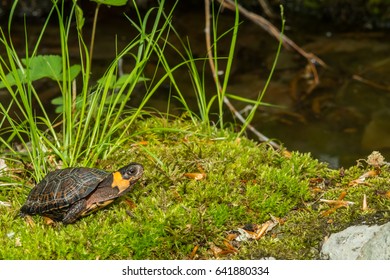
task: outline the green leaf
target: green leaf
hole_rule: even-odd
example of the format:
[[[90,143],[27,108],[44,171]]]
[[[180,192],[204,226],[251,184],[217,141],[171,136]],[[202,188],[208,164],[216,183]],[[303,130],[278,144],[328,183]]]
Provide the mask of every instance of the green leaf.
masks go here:
[[[64,108],[63,101],[63,96],[60,96],[56,97],[51,100],[51,104],[55,105],[55,113],[62,113]],[[80,110],[82,105],[82,98],[81,96],[77,96],[75,102],[76,106],[76,110]]]
[[[28,78],[32,82],[44,78],[49,78],[56,81],[63,81],[62,64],[62,60],[61,56],[55,55],[37,55],[39,56],[32,57],[28,59],[22,59],[22,63],[28,68],[24,69],[18,69],[7,74],[4,78],[7,82],[0,81],[0,89],[5,87],[6,84],[13,86],[17,84],[16,77],[18,77],[18,80],[22,83],[26,83]],[[73,65],[69,68],[69,79],[71,80],[75,79],[81,70],[81,66],[77,64]]]
[[[63,97],[61,96],[54,98],[51,100],[51,104],[56,105],[63,105]]]
[[[105,76],[101,78],[100,77],[97,81],[97,84],[102,85],[106,84],[107,82],[107,77]],[[113,77],[110,81],[109,88],[111,88],[112,89],[115,83],[116,79],[116,77]]]
[[[0,79],[7,81],[5,84],[3,81],[0,81],[0,89],[5,88],[7,83],[8,86],[13,86],[17,84],[15,77],[19,77],[17,78],[23,83],[27,82],[26,81],[25,75],[23,73],[21,69],[17,69],[16,71],[13,71],[5,75],[4,79],[2,78]]]
[[[76,10],[75,8],[76,14],[76,22],[77,28],[80,32],[81,31],[84,25],[85,21],[85,19],[83,15],[83,11],[80,7],[80,6],[76,4]]]
[[[124,74],[118,78],[114,77],[113,76],[110,80],[109,88],[112,89],[119,89],[124,86],[132,84],[134,81],[134,79],[131,79],[128,81],[130,74]],[[107,83],[107,77],[102,77],[96,82],[99,84],[103,84]],[[139,77],[137,81],[137,83],[146,81],[150,80],[149,78]]]
[[[129,78],[130,74],[125,74],[121,76],[117,79],[117,80],[113,86],[114,89],[120,88],[125,85],[133,83],[134,78],[129,81],[126,80]],[[137,81],[137,83],[146,81],[150,80],[150,79],[142,77],[139,77]]]
[[[75,79],[77,77],[81,70],[81,65],[77,64],[73,65],[69,68],[70,75],[70,79],[71,81]]]
[[[63,98],[62,96],[58,96],[58,97],[52,99],[51,102],[54,106],[55,104],[55,113],[62,113],[63,111]]]
[[[127,4],[127,0],[92,0],[92,1],[97,3],[100,4],[111,6],[122,6]]]
[[[54,55],[39,55],[28,59],[22,59],[23,64],[29,67],[30,80],[33,81],[46,77],[50,78],[57,81],[61,80],[62,76],[61,74],[62,70],[62,60],[60,56]]]

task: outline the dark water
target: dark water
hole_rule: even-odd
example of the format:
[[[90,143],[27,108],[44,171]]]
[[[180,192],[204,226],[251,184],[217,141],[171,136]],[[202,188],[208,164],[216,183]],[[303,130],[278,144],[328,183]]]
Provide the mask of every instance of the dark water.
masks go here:
[[[275,73],[263,101],[283,107],[261,107],[252,123],[260,131],[269,137],[281,142],[289,149],[312,153],[314,157],[327,162],[333,167],[354,165],[358,159],[365,158],[374,150],[380,151],[386,159],[390,160],[390,35],[386,32],[339,32],[322,27],[322,31],[305,32],[305,27],[297,28],[287,25],[286,34],[307,52],[315,54],[327,64],[326,68],[318,66],[319,84],[312,88],[313,78],[307,71],[307,61],[295,52],[283,49],[280,55]],[[260,91],[262,90],[274,59],[277,42],[259,27],[242,18],[236,50],[236,56],[229,84],[228,92],[242,96],[255,99]],[[179,26],[193,41],[202,43],[194,49],[200,55],[204,54],[203,23],[200,15],[187,14],[178,19]],[[227,54],[228,39],[220,48],[222,55]],[[246,104],[235,103],[238,110],[245,108]],[[215,92],[215,88],[211,84],[208,91]],[[224,19],[227,27],[232,20]],[[229,17],[227,12],[224,16]]]
[[[306,51],[314,53],[327,64],[329,68],[317,67],[320,82],[316,87],[312,87],[313,77],[306,72],[307,61],[295,52],[283,49],[280,55],[277,68],[263,101],[277,105],[279,107],[260,107],[252,124],[262,133],[284,144],[288,149],[312,153],[314,157],[328,162],[334,167],[354,165],[359,158],[365,158],[374,150],[379,150],[388,161],[390,157],[390,37],[386,32],[342,33],[335,31],[306,32],[287,25],[286,34]],[[236,56],[230,80],[228,92],[248,98],[255,98],[262,89],[275,56],[277,42],[260,28],[243,18],[239,31],[239,38],[236,48]],[[121,47],[136,35],[128,22],[124,18],[103,16],[98,23],[93,69],[96,78],[103,72],[115,54],[115,39]],[[202,11],[194,12],[181,12],[174,14],[173,24],[184,40],[189,40],[195,57],[205,57],[206,49],[204,41],[204,16]],[[59,53],[58,31],[53,23],[49,28],[44,43],[40,49],[41,53]],[[191,81],[187,69],[183,68],[174,74],[183,93],[187,93],[191,104],[196,105]],[[168,87],[167,81],[149,105],[166,112]],[[59,94],[57,90],[43,83],[41,90],[42,97],[50,106],[50,100]],[[37,20],[29,25],[29,41],[34,42],[42,23]],[[226,11],[220,17],[221,30],[227,30],[233,22],[232,15]],[[208,67],[206,67],[206,88],[210,96],[216,93]],[[227,55],[230,42],[227,36],[221,40],[219,46],[220,56]],[[23,49],[23,25],[16,26],[13,36]],[[174,51],[167,51],[167,56],[173,65],[182,61]],[[155,72],[156,60],[152,59],[147,69],[147,75]],[[74,44],[73,55],[77,60],[76,38],[70,41]],[[7,95],[4,91],[0,93],[0,101],[6,103]],[[235,106],[239,111],[247,105],[236,101]],[[170,40],[179,48],[180,42],[173,36]]]
[[[365,158],[373,150],[379,150],[388,160],[390,155],[390,84],[388,78],[390,71],[390,62],[389,51],[390,43],[388,35],[379,33],[371,34],[366,33],[348,34],[304,34],[301,45],[305,50],[315,53],[328,65],[327,70],[318,66],[319,78],[319,84],[310,92],[312,79],[304,76],[305,71],[301,59],[295,59],[294,54],[288,53],[283,54],[279,62],[279,68],[267,93],[265,100],[277,104],[285,104],[286,108],[278,110],[266,110],[262,118],[259,114],[258,122],[264,133],[281,140],[289,149],[310,152],[319,159],[330,162],[332,166],[348,166],[355,163],[358,158]]]

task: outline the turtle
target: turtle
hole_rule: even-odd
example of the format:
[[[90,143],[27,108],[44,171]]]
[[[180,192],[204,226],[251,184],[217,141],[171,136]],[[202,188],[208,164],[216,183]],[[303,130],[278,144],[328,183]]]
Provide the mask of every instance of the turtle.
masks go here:
[[[63,169],[58,169],[49,173],[31,190],[25,203],[20,210],[21,216],[32,215],[39,215],[47,217],[55,221],[59,221],[65,224],[70,224],[75,222],[80,218],[85,216],[111,203],[117,198],[123,195],[132,189],[133,185],[142,177],[144,169],[142,165],[137,163],[132,162],[117,171],[111,173],[101,169],[81,167],[71,167]]]

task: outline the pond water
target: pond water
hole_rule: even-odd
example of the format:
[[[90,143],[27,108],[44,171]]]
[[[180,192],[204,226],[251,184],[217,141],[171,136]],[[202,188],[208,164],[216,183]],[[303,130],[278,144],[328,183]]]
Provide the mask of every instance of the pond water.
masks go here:
[[[282,143],[291,151],[311,152],[313,156],[323,161],[329,162],[332,167],[349,166],[355,164],[358,159],[365,158],[374,150],[379,150],[388,161],[390,157],[390,40],[388,32],[361,32],[341,33],[323,28],[319,31],[311,31],[296,27],[287,19],[286,34],[304,50],[315,54],[327,64],[327,68],[317,66],[319,82],[314,88],[313,77],[307,73],[307,60],[291,50],[282,49],[276,70],[263,101],[277,105],[273,107],[266,106],[259,108],[252,125],[265,135]],[[263,88],[275,56],[278,42],[258,26],[242,18],[236,50],[236,56],[231,75],[228,91],[246,98],[255,98]],[[94,58],[93,70],[97,77],[102,73],[115,54],[115,39],[122,46],[134,36],[134,30],[125,18],[108,16],[99,18]],[[174,12],[173,24],[184,40],[188,39],[195,57],[205,57],[206,50],[204,38],[204,17],[203,11]],[[58,30],[52,25],[49,29],[41,49],[42,53],[59,53]],[[175,76],[183,93],[188,93],[188,98],[195,104],[192,85],[187,69],[182,68]],[[167,81],[149,105],[166,112],[169,83]],[[47,100],[47,106],[51,106],[50,102],[59,92],[43,83],[41,87],[43,99]],[[233,22],[232,14],[227,11],[220,16],[220,30],[227,30]],[[34,41],[43,22],[35,21],[29,24],[29,40]],[[206,63],[206,88],[210,97],[216,90]],[[23,25],[15,25],[13,37],[23,46]],[[220,41],[220,56],[226,55],[230,42],[228,36]],[[181,61],[176,53],[167,51],[167,55],[172,65]],[[155,72],[156,60],[151,60],[147,69],[147,75]],[[6,92],[0,92],[0,102],[7,102]],[[246,104],[233,102],[238,110],[244,109]],[[74,58],[78,56],[74,38]],[[172,37],[171,41],[180,46],[179,41]],[[253,137],[249,131],[249,137]]]

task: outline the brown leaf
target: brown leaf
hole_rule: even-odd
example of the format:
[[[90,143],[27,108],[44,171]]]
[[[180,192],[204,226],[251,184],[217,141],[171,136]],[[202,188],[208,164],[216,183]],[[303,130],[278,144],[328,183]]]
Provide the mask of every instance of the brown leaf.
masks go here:
[[[366,178],[374,177],[379,175],[380,171],[376,169],[377,170],[371,170],[367,172],[362,175],[357,179],[353,180],[349,183],[349,186],[355,186],[359,184],[366,184],[365,181]]]
[[[236,233],[229,233],[226,238],[226,239],[230,241],[235,239],[236,237],[237,239],[238,234]]]
[[[192,259],[190,260],[194,259],[194,258],[199,247],[199,245],[195,245],[195,246],[192,251],[189,257],[189,259]]]
[[[342,206],[346,207],[350,205],[352,205],[355,203],[348,201],[338,200],[334,200],[320,199],[320,201],[328,204],[335,207],[344,207]]]
[[[201,164],[199,163],[197,163],[197,167],[199,172],[203,174],[205,174],[205,172]]]
[[[210,246],[210,249],[213,254],[215,257],[219,257],[223,251],[221,248],[212,243]]]
[[[321,212],[321,216],[323,217],[327,217],[328,216],[336,211],[336,208],[331,208],[325,211]]]
[[[375,177],[379,175],[380,174],[380,170],[376,169],[375,170],[371,170],[365,173],[361,176],[358,178],[362,178],[365,177],[363,178]]]
[[[368,210],[367,199],[366,194],[364,194],[363,198],[362,207],[363,212],[364,211]]]
[[[277,218],[271,215],[271,220],[269,220],[260,225],[256,224],[248,224],[246,225],[242,228],[237,229],[238,235],[237,233],[235,237],[231,236],[237,241],[242,241],[251,240],[249,239],[257,240],[264,236],[265,234],[271,230],[277,225],[285,222],[284,221],[283,219]]]
[[[140,141],[136,143],[131,144],[131,146],[142,146],[140,145],[144,146],[148,145],[148,141],[143,141],[145,140],[141,141]]]
[[[347,193],[346,191],[342,191],[342,192],[339,196],[338,200],[343,200],[345,197]]]
[[[30,227],[34,228],[35,226],[35,224],[31,216],[27,215],[24,217],[24,218],[26,222]]]
[[[133,201],[129,199],[126,199],[124,200],[127,205],[128,205],[130,209],[135,209],[137,206]]]
[[[269,220],[262,224],[262,226],[256,232],[255,238],[253,238],[257,240],[260,239],[263,235],[264,237],[265,233],[269,231],[279,223],[275,220]]]
[[[51,218],[44,216],[43,217],[44,221],[46,225],[54,225],[55,223]]]
[[[334,200],[320,199],[320,201],[328,204],[332,206],[333,207],[323,212],[322,211],[321,216],[325,217],[328,216],[333,213],[339,208],[343,207],[347,207],[350,205],[354,204],[353,202],[340,200]],[[339,196],[343,196],[343,192],[342,194]]]
[[[283,150],[282,153],[282,155],[286,158],[291,159],[292,155],[292,153],[291,152],[287,150]]]
[[[185,173],[184,176],[191,179],[198,180],[202,180],[206,178],[206,174],[204,173]]]
[[[233,253],[238,251],[237,249],[233,247],[234,246],[230,243],[231,242],[227,240],[223,240],[224,245],[226,246],[227,250],[224,251],[230,251],[230,253]]]

